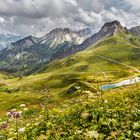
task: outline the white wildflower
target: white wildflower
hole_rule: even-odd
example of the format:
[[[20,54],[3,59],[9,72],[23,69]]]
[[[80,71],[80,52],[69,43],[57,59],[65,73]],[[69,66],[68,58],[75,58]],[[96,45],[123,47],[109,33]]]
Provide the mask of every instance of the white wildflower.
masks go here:
[[[86,135],[90,138],[93,138],[98,139],[99,135],[100,134],[96,131],[92,130],[93,131],[88,131]]]
[[[22,110],[26,111],[29,109],[27,108],[25,108]]]
[[[20,133],[24,133],[25,131],[25,127],[21,128],[17,131]]]
[[[12,109],[12,112],[14,112],[18,109]]]
[[[20,104],[20,107],[26,107],[26,105],[24,104]]]
[[[11,115],[11,112],[7,112],[6,115],[9,116]]]
[[[104,103],[108,103],[108,101],[106,100],[104,100]]]
[[[37,126],[40,124],[38,123],[36,123],[33,125]]]

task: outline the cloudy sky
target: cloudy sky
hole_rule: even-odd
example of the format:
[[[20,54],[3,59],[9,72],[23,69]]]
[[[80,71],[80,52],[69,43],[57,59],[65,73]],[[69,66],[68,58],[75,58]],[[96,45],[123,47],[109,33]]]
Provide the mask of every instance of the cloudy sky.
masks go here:
[[[140,25],[140,0],[0,0],[0,33],[9,33],[16,34],[29,35],[30,34],[40,36],[38,35],[44,34],[57,27],[68,27],[76,29],[82,28],[87,26],[91,26],[96,30],[100,28],[104,23],[105,22],[114,20],[118,20],[125,26],[130,27],[138,25]]]

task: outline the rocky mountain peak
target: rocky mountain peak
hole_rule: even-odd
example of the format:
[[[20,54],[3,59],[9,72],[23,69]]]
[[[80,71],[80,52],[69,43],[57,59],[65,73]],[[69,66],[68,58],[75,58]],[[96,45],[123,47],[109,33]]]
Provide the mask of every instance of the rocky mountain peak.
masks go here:
[[[69,42],[69,44],[81,44],[89,35],[89,33],[88,33],[83,30],[83,31],[81,30],[80,32],[71,30],[72,29],[66,28],[57,28],[53,30],[43,37],[41,38],[40,43],[44,45],[47,45],[49,47],[55,47],[66,42]]]
[[[113,35],[116,33],[117,33],[118,30],[123,30],[124,28],[119,21],[116,20],[112,22],[108,22],[104,24],[100,31],[100,33],[104,34],[108,34]]]
[[[11,46],[8,47],[8,51],[9,49],[13,49],[14,46],[15,48],[14,47],[15,51],[18,47],[18,49],[28,48],[33,45],[39,41],[39,38],[35,37],[31,35],[29,36],[28,36],[15,42],[11,43]]]
[[[73,32],[68,28],[57,28],[53,30],[48,33],[47,35],[50,34],[48,35],[53,34],[58,34],[63,32],[64,33],[68,33]]]
[[[77,47],[74,46],[74,47],[71,52],[72,55],[74,51],[75,52],[83,50],[92,45],[101,39],[105,37],[110,36],[115,34],[119,31],[126,31],[126,29],[121,25],[119,21],[116,20],[112,22],[108,22],[104,24],[100,31],[94,34],[90,37],[88,38],[81,44]],[[67,50],[67,53],[66,52],[65,50],[66,55],[67,54],[71,54],[70,53],[70,50]],[[63,52],[59,53],[59,54],[63,54],[61,53]]]
[[[105,23],[104,26],[116,26],[121,27],[121,23],[119,21],[115,20],[115,21]]]
[[[67,32],[71,32],[71,30],[69,28],[66,28],[62,29],[63,31],[69,33]]]
[[[28,36],[13,43],[11,43],[13,46],[18,45],[20,45],[30,42],[34,43],[37,42],[38,38],[35,37],[31,35],[29,36]]]

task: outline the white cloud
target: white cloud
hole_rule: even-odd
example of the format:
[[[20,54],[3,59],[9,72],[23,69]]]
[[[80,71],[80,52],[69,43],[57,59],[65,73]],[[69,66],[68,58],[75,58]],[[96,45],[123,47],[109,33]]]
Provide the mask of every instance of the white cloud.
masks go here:
[[[72,27],[77,29],[86,26],[93,26],[93,28],[100,28],[104,23],[105,22],[114,20],[118,20],[124,25],[125,25],[129,27],[131,26],[140,25],[140,1],[138,0],[82,0],[0,0],[0,32],[16,33],[21,34],[39,34],[46,33],[54,28],[59,27]]]
[[[76,0],[64,0],[67,2],[73,5],[74,6],[78,6],[78,4]]]
[[[4,23],[5,22],[4,18],[0,17],[0,23]]]
[[[139,7],[140,9],[140,1],[138,0],[123,0],[125,5],[126,4],[127,4],[131,6]]]
[[[110,9],[112,13],[117,14],[118,10],[114,7],[111,7]]]

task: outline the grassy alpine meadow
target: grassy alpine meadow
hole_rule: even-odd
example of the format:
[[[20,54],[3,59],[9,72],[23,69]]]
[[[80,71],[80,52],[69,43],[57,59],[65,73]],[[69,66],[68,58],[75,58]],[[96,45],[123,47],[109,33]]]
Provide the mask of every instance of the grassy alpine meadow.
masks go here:
[[[20,104],[8,110],[5,114],[0,121],[0,139],[5,140],[12,140],[16,139],[25,140],[29,139],[31,140],[38,139],[36,140],[49,139],[100,139],[131,139],[140,139],[140,132],[139,134],[140,127],[140,109],[139,111],[140,101],[139,84],[120,88],[102,92],[103,91],[92,92],[88,90],[79,89],[74,95],[68,94],[69,99],[61,100],[60,102],[56,102],[52,103],[50,93],[43,95],[43,100],[37,105],[32,106],[28,104],[30,102],[23,102],[27,104]]]
[[[115,35],[105,38],[86,50],[75,54],[63,59],[55,61],[43,67],[37,72],[29,76],[18,77],[9,75],[5,73],[0,73],[0,140],[95,140],[140,140],[140,84],[139,82],[108,90],[101,90],[100,85],[115,83],[132,78],[139,77],[140,73],[139,71],[140,67],[139,63],[140,59],[139,39],[132,36],[131,34],[128,35],[121,32]]]

